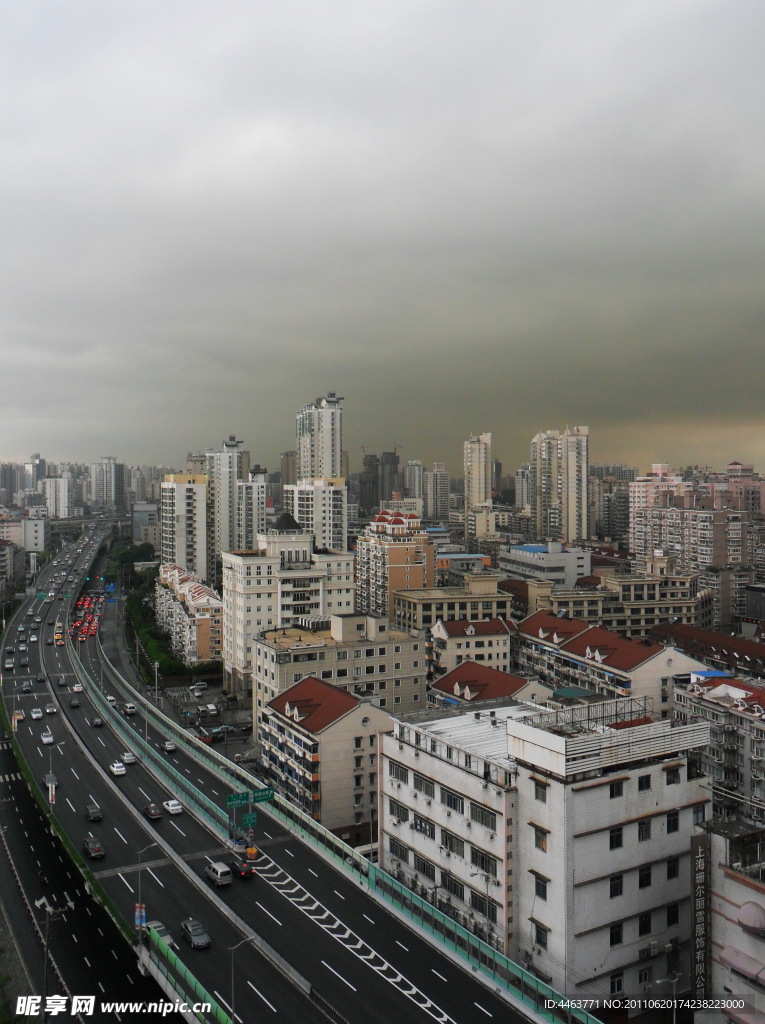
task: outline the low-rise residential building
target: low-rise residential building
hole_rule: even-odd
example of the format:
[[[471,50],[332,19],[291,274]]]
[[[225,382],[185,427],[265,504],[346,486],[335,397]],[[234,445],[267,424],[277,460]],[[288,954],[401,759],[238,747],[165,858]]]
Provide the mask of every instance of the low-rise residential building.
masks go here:
[[[262,758],[273,786],[300,808],[351,845],[357,845],[374,839],[378,805],[378,735],[390,729],[390,717],[373,699],[363,699],[309,675],[271,700],[264,710],[262,721]]]
[[[25,516],[0,521],[0,539],[9,541],[28,552],[43,552],[50,549],[50,522],[47,518],[47,510],[43,507],[34,511],[42,514]]]
[[[672,646],[703,663],[707,667],[747,680],[755,681],[765,679],[765,644],[755,640],[680,623],[671,622],[655,626],[651,632],[651,638],[667,646]]]
[[[131,509],[131,533],[133,541],[137,544],[151,543],[155,550],[159,552],[161,544],[161,527],[158,502],[135,501]]]
[[[486,620],[438,620],[432,629],[432,639],[429,643],[428,667],[430,676],[436,677],[452,670],[466,660],[489,663],[491,667],[506,672],[510,672],[515,662],[514,640],[518,630],[513,622],[498,618]]]
[[[548,581],[555,585],[573,587],[578,578],[590,575],[591,570],[590,551],[577,547],[569,548],[558,542],[551,541],[544,544],[524,544],[512,546],[503,546],[499,556],[499,567],[506,576],[517,579]]]
[[[542,703],[553,698],[553,690],[535,678],[520,677],[509,672],[467,660],[428,686],[428,707],[454,707],[468,703],[472,705],[511,698],[532,703]]]
[[[552,711],[521,705],[450,715],[441,710],[394,719],[394,731],[382,737],[379,852],[383,866],[426,899],[561,992],[612,995],[642,992],[645,985],[679,974],[678,993],[688,990],[693,907],[691,896],[690,839],[696,825],[705,819],[708,800],[695,753],[708,742],[708,725],[653,721],[647,698],[627,698]]]
[[[348,613],[310,619],[277,629],[264,629],[254,637],[253,694],[253,719],[258,737],[258,722],[264,706],[277,695],[310,674],[361,698],[375,697],[380,708],[405,714],[426,704],[426,651],[424,642],[390,626],[387,618]]]
[[[23,548],[9,540],[0,539],[0,599],[10,599],[19,590],[23,590],[25,578],[25,553]]]
[[[223,606],[220,596],[212,589],[177,565],[164,563],[160,568],[155,587],[155,603],[157,622],[160,628],[170,635],[173,653],[188,666],[222,660]]]
[[[581,620],[559,618],[546,611],[540,611],[518,624],[517,668],[521,673],[535,676],[555,689],[572,685],[588,689],[605,697],[637,696],[651,698],[656,717],[672,718],[673,686],[676,681],[688,681],[691,673],[705,669],[702,663],[679,650],[646,640],[629,639]]]
[[[464,587],[433,587],[414,590],[398,590],[393,593],[394,621],[399,629],[428,630],[440,619],[444,621],[484,620],[507,617],[508,596],[497,588],[502,576],[494,571],[466,574]]]
[[[346,551],[317,550],[313,534],[303,531],[291,515],[284,513],[273,528],[257,537],[258,547],[254,551],[222,552],[224,619],[224,678],[235,692],[252,693],[252,683],[254,638],[262,631],[291,625],[306,617],[312,618],[352,612],[354,608],[354,587],[352,555]]]

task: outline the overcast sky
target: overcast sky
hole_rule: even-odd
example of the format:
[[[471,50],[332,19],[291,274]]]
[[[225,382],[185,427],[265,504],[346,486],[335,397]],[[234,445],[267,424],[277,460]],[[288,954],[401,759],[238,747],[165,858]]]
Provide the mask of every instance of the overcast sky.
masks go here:
[[[49,459],[87,460],[108,452],[125,461],[182,464],[187,450],[214,445],[234,431],[260,462],[275,470],[280,451],[294,446],[294,411],[328,389],[344,395],[346,444],[358,469],[361,443],[374,450],[399,442],[403,459],[444,460],[454,475],[461,475],[461,442],[474,431],[492,430],[495,453],[509,471],[526,458],[533,432],[587,423],[595,461],[706,463],[752,460],[765,472],[765,144],[763,139],[765,6],[761,0],[471,0],[214,2],[1,0],[0,22],[0,459],[19,460],[38,450]]]

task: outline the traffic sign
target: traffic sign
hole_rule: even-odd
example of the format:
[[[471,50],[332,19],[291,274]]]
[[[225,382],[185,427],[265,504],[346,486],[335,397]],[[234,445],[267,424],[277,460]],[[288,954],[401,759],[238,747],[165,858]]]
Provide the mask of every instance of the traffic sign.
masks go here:
[[[246,792],[239,792],[227,795],[227,808],[232,808],[244,806],[248,806],[251,798],[251,793],[244,791]]]
[[[253,803],[267,802],[273,800],[274,794],[274,788],[268,787],[257,791],[254,791],[252,797]]]
[[[247,828],[251,826],[255,826],[257,822],[257,815],[254,813],[249,813],[242,816],[242,823],[243,827]]]

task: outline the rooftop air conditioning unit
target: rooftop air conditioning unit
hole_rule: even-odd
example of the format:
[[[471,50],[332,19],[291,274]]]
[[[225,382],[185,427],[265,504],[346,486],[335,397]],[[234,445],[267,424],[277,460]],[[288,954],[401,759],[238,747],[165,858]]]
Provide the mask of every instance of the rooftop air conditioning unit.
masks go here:
[[[658,951],[658,942],[653,940],[650,944],[650,954],[652,957],[657,955]]]

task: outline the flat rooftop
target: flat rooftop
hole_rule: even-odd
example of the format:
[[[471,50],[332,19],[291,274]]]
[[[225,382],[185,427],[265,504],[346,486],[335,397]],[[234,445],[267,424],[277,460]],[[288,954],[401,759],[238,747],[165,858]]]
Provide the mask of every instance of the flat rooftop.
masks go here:
[[[507,719],[522,719],[534,714],[539,710],[537,706],[518,701],[509,697],[482,704],[480,711],[464,711],[464,704],[458,709],[436,709],[399,716],[395,719],[447,744],[466,750],[488,760],[505,765],[514,763],[514,758],[508,758]]]
[[[370,639],[356,636],[347,641],[339,641],[333,638],[329,628],[323,628],[314,630],[293,626],[287,626],[283,628],[276,628],[258,631],[258,636],[261,642],[265,642],[279,650],[286,651],[291,651],[296,648],[317,648],[328,649],[348,646],[349,643],[381,644],[389,641],[410,640],[410,633],[389,627],[384,636],[378,636]]]

